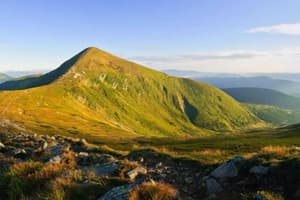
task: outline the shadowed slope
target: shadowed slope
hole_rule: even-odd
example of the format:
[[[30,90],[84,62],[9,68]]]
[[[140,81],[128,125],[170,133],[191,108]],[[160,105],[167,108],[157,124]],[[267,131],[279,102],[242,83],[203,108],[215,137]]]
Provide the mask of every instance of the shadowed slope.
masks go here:
[[[57,69],[46,74],[41,76],[34,76],[26,78],[26,77],[5,82],[5,83],[0,84],[0,90],[17,90],[26,89],[30,88],[37,87],[49,84],[56,80],[61,76],[67,72],[75,63],[83,53],[87,51],[86,49],[75,56],[65,62],[58,68]]]

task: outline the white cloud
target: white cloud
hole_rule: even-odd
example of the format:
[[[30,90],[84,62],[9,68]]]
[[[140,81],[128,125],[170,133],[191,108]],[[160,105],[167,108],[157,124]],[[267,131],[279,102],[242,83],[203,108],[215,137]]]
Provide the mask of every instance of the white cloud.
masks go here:
[[[196,70],[206,72],[231,72],[235,73],[262,72],[300,72],[300,48],[289,48],[287,49],[283,49],[263,51],[259,50],[236,50],[218,51],[206,53],[191,53],[193,54],[186,53],[177,55],[153,56],[137,56],[129,58],[129,59],[157,69],[169,69],[192,70]]]
[[[245,32],[252,33],[261,33],[259,32],[266,33],[275,33],[291,35],[300,35],[300,23],[294,23],[292,24],[282,24],[270,26],[260,27],[256,27],[248,30]]]

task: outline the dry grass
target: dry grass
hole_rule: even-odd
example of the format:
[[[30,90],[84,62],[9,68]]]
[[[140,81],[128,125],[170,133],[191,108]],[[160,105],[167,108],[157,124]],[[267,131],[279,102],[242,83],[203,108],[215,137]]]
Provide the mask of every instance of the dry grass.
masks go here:
[[[170,185],[162,183],[156,183],[148,182],[143,184],[131,192],[129,196],[129,200],[172,200],[176,198],[177,193],[175,189]]]
[[[199,150],[201,151],[197,150],[191,152],[191,154],[195,156],[215,156],[215,157],[219,156],[223,156],[227,153],[225,151],[218,149],[207,149],[203,150]]]
[[[261,152],[267,154],[272,154],[280,156],[285,156],[289,154],[291,149],[285,146],[276,146],[268,145],[270,146],[266,146],[261,149]]]

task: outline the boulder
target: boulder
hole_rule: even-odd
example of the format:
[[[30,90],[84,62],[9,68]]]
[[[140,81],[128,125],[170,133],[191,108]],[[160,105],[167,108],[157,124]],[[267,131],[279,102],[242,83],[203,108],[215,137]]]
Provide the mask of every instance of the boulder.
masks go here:
[[[5,145],[4,144],[0,142],[0,149],[6,148],[5,147]]]
[[[269,169],[268,167],[260,166],[256,166],[252,167],[249,171],[249,173],[257,175],[264,175],[268,174],[269,170]]]
[[[229,178],[236,177],[238,174],[239,170],[237,166],[237,164],[245,160],[243,157],[237,157],[233,159],[225,163],[224,163],[218,167],[210,173],[210,176],[217,178]]]
[[[144,174],[147,174],[147,169],[146,169],[143,167],[138,167],[134,169],[128,172],[127,172],[126,176],[130,178],[132,180],[134,180],[138,175],[142,174],[146,175]]]
[[[122,186],[116,187],[112,189],[103,196],[98,199],[99,200],[127,200],[130,192],[136,188],[139,184],[127,184]]]
[[[87,172],[95,172],[96,175],[102,177],[107,176],[111,176],[115,174],[119,167],[120,166],[116,163],[107,163],[105,164],[96,164],[95,166],[85,167],[83,170]]]
[[[224,191],[223,190],[223,189],[221,185],[213,178],[209,178],[205,180],[206,190],[206,195],[209,196],[216,193]]]

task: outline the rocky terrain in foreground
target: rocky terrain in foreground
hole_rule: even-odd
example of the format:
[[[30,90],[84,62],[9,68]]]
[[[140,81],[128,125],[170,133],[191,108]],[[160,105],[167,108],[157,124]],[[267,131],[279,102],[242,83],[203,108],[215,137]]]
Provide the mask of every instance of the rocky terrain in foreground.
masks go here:
[[[125,156],[100,149],[83,139],[73,139],[56,136],[17,134],[1,133],[0,138],[0,199],[94,199],[105,200],[114,199],[118,200],[127,199],[136,199],[132,193],[147,184],[154,188],[168,187],[172,194],[156,199],[185,199],[189,200],[198,199],[255,199],[259,200],[268,199],[300,199],[300,167],[299,160],[289,160],[274,167],[257,159],[246,159],[242,157],[236,157],[219,165],[208,166],[192,160],[178,159],[147,149],[132,152]],[[300,153],[299,147],[294,147],[293,153]],[[149,199],[140,195],[137,199]]]

